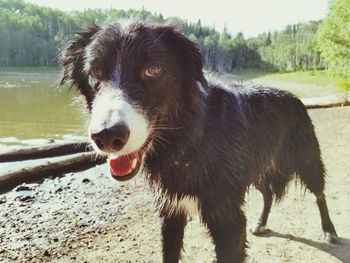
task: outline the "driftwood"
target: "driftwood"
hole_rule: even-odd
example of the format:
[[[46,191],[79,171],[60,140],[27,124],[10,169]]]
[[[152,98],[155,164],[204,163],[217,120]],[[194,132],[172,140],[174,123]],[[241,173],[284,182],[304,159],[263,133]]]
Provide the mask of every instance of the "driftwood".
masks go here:
[[[313,98],[307,98],[301,99],[307,109],[327,108],[337,107],[350,106],[349,94],[345,94],[344,98],[340,97],[336,95],[332,96]]]
[[[342,107],[346,106],[350,106],[350,101],[345,101],[347,102],[341,102],[330,104],[320,104],[306,105],[306,108],[309,109],[314,109],[329,108]]]
[[[67,155],[75,153],[86,152],[91,150],[88,142],[73,142],[75,143],[56,144],[52,144],[39,147],[24,149],[14,150],[2,153],[0,153],[0,163],[3,162],[21,161],[26,160],[53,157]],[[307,109],[325,108],[346,106],[350,106],[350,101],[346,97],[342,98],[337,95],[333,96],[314,98],[309,98],[301,99]],[[350,94],[344,94],[348,97],[350,97]]]
[[[46,162],[45,164],[8,172],[4,174],[0,174],[0,194],[8,191],[20,184],[32,182],[47,177],[60,175],[64,173],[81,171],[101,163],[105,162],[106,158],[100,157],[97,160],[94,153],[85,153],[78,156],[71,157],[62,159],[63,160],[52,162]],[[88,142],[81,142],[79,143],[53,144],[44,146],[26,149],[14,150],[4,153],[0,153],[0,162],[8,162],[53,157],[89,151],[90,148]],[[301,99],[307,109],[327,108],[334,107],[349,106],[350,102],[348,99],[337,96],[328,96],[330,97],[312,98]]]
[[[105,163],[106,159],[102,157],[96,158],[95,153],[83,153],[81,155],[63,159],[63,160],[52,162],[47,162],[41,165],[37,165],[33,167],[25,168],[15,171],[9,172],[4,174],[0,174],[0,194],[4,193],[12,189],[18,185],[24,183],[28,183],[32,182],[48,177],[55,176],[70,172],[75,172],[85,170],[98,164]]]
[[[0,153],[0,162],[7,162],[18,161],[29,160],[33,159],[46,158],[60,156],[89,151],[90,148],[88,142],[74,142],[76,143],[53,144],[25,149],[14,150],[3,153]]]

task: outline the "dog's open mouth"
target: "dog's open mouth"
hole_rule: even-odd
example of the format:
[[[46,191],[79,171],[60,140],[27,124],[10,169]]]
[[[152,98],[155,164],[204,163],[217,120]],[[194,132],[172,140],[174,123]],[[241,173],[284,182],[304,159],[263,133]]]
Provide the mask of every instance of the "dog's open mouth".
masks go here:
[[[136,175],[137,175],[142,165],[144,153],[145,155],[151,147],[152,141],[153,127],[149,133],[148,137],[145,143],[137,150],[128,154],[123,155],[119,156],[110,156],[107,161],[109,165],[110,169],[111,176],[115,179],[119,181],[126,181],[132,179]]]
[[[110,167],[110,171],[113,178],[119,181],[125,181],[129,180],[135,176],[138,172],[141,166],[142,159],[142,155],[141,151],[135,151],[135,152],[125,155],[113,158],[109,158],[108,161]]]

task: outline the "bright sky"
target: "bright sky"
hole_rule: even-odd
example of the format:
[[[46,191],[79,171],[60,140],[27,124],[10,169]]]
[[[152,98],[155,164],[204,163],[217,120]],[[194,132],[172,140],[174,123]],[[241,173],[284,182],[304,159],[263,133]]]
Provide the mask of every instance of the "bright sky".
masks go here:
[[[294,24],[300,22],[306,22],[312,20],[319,20],[325,16],[328,4],[328,0],[200,0],[202,1],[194,0],[83,0],[79,1],[65,0],[25,0],[28,2],[59,9],[67,11],[76,10],[83,10],[89,8],[100,8],[133,9],[140,9],[144,8],[149,11],[163,14],[164,17],[175,16],[191,21],[196,21],[201,20],[203,24],[212,26],[221,31],[225,24],[231,33],[243,32],[245,36],[254,36],[260,33],[264,32],[282,29],[286,24]]]

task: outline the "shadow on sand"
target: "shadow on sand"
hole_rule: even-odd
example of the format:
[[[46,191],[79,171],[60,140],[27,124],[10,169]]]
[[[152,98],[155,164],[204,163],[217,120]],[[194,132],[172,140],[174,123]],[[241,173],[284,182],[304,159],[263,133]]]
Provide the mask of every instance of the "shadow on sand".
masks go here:
[[[300,237],[296,237],[292,235],[286,234],[282,234],[277,232],[271,231],[270,231],[260,237],[274,237],[291,240],[316,248],[325,252],[331,255],[336,258],[342,262],[346,263],[350,263],[350,239],[346,238],[343,238],[339,237],[337,242],[336,244],[332,244],[325,242],[327,241],[322,242],[319,242],[304,238]]]

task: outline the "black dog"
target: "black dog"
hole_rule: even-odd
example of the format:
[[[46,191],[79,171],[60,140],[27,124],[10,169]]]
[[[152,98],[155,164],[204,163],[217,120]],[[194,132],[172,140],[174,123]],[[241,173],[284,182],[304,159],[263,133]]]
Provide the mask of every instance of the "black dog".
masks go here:
[[[128,180],[142,170],[157,194],[158,204],[162,220],[163,262],[179,262],[188,214],[197,209],[214,242],[218,262],[243,262],[246,256],[246,218],[241,208],[247,187],[252,184],[264,195],[264,207],[259,222],[253,233],[258,234],[264,230],[273,198],[281,199],[290,180],[295,176],[315,195],[321,216],[323,230],[332,242],[338,237],[329,216],[324,193],[325,170],[321,160],[319,146],[311,120],[300,100],[288,92],[265,88],[249,89],[240,88],[229,89],[213,84],[208,84],[203,74],[203,58],[197,45],[184,36],[174,26],[134,23],[126,27],[116,24],[102,28],[95,26],[75,36],[68,45],[62,56],[64,71],[62,84],[69,81],[85,96],[91,119],[89,130],[93,145],[98,152],[109,156],[112,176],[118,180]]]

